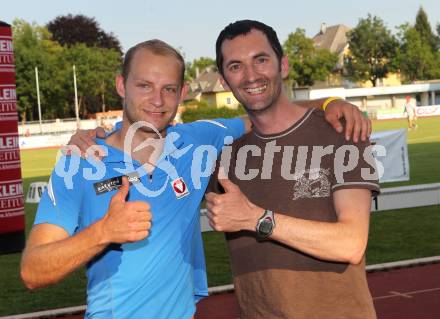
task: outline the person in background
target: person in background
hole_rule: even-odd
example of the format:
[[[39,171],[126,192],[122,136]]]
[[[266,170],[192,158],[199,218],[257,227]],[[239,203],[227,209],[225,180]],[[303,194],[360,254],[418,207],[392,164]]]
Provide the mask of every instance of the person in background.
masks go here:
[[[404,112],[406,115],[408,122],[408,129],[410,130],[419,128],[416,122],[417,120],[416,108],[414,104],[411,102],[411,98],[410,96],[406,96],[405,100],[406,100],[404,107]]]

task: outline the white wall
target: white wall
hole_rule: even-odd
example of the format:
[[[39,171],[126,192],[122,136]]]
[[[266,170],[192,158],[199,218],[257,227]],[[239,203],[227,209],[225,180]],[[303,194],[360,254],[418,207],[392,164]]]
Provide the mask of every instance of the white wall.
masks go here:
[[[41,128],[43,133],[52,133],[71,132],[75,132],[77,129],[77,124],[75,120],[62,120],[58,119],[53,121],[47,121],[43,122]],[[19,123],[18,128],[19,135],[29,135],[40,134],[40,126],[38,122],[33,121],[32,123],[27,123],[23,124]],[[88,120],[80,120],[80,129],[93,129],[99,126],[99,121],[95,119]],[[116,119],[109,119],[104,121],[106,125],[110,124],[115,125],[113,124],[119,120]]]

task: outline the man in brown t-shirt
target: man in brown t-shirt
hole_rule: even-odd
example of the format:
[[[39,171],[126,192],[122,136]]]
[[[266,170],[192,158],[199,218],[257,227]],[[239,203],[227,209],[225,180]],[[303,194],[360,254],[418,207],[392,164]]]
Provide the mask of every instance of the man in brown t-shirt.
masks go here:
[[[236,294],[240,305],[242,319],[277,318],[376,318],[366,279],[364,254],[367,243],[371,197],[372,192],[378,192],[379,188],[371,150],[368,142],[348,142],[325,123],[322,111],[305,109],[289,100],[282,86],[282,80],[288,73],[288,64],[275,33],[271,28],[259,22],[245,20],[231,24],[224,29],[217,40],[217,62],[224,86],[229,87],[246,109],[253,124],[253,130],[223,150],[220,161],[225,171],[211,187],[223,188],[224,194],[207,193],[208,218],[214,229],[226,232],[230,254]]]

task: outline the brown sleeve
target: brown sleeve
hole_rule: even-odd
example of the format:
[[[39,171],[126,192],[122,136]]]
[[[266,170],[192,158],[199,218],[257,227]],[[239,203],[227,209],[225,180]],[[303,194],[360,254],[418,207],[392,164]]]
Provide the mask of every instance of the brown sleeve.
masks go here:
[[[334,154],[334,178],[332,188],[332,192],[342,189],[367,189],[371,190],[373,196],[377,196],[380,192],[377,170],[371,151],[371,145],[369,140],[362,142],[355,143],[352,141],[346,141],[343,136],[343,134],[340,134],[339,145],[336,145],[337,148]]]

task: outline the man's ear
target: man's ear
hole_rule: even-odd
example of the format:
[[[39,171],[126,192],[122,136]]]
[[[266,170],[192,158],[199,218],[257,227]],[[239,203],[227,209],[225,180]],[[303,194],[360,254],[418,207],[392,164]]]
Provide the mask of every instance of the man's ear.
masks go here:
[[[281,60],[281,71],[282,79],[286,79],[288,77],[289,73],[289,64],[288,57],[285,55],[284,54]]]
[[[115,82],[116,90],[118,94],[121,98],[125,98],[125,88],[124,79],[122,75],[117,75],[115,79]]]
[[[180,95],[179,104],[183,102],[187,95],[189,90],[189,85],[186,83],[184,83],[182,87]]]
[[[227,82],[221,74],[219,74],[219,79],[224,89],[228,91],[232,91],[231,90],[228,84],[227,83]]]

